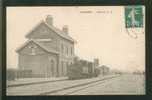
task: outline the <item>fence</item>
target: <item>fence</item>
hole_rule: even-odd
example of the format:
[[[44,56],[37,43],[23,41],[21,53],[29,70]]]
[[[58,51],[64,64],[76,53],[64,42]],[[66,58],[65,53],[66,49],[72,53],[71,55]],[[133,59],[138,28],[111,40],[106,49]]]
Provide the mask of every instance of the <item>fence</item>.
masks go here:
[[[8,69],[7,72],[7,80],[15,80],[17,78],[31,78],[32,76],[32,71],[30,70],[20,70],[12,69]]]

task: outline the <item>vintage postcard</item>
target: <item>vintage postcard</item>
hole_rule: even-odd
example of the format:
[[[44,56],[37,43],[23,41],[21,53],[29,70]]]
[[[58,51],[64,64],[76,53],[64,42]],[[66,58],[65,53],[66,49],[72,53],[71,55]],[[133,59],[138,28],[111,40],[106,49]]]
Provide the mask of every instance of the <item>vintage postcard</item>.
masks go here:
[[[14,7],[6,7],[7,49],[7,83],[6,94],[7,96],[32,95],[36,96],[38,95],[42,96],[63,95],[145,95],[145,6],[137,5],[131,6],[126,6],[44,6],[28,7],[24,6]]]

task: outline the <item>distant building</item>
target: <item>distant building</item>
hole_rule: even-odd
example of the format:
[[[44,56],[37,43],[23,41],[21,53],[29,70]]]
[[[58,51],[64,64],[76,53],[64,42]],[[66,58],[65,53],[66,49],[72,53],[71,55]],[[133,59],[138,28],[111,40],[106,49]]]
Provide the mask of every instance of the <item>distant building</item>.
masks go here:
[[[17,48],[18,58],[18,65],[20,70],[31,70],[32,72],[33,77],[49,77],[66,76],[67,74],[67,67],[68,65],[73,63],[74,53],[74,43],[75,43],[74,39],[69,36],[68,27],[66,26],[64,26],[62,30],[61,30],[57,28],[53,25],[53,20],[52,16],[48,15],[45,21],[42,21],[26,35],[26,37],[28,40],[27,42],[18,49]]]
[[[104,65],[103,65],[96,68],[100,70],[100,74],[102,75],[106,75],[109,74],[110,70],[110,68]]]

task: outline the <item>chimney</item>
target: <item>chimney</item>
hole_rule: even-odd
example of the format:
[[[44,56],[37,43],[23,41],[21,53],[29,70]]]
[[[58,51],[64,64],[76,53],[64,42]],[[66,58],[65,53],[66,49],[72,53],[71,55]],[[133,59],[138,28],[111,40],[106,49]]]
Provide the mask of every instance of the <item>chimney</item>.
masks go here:
[[[45,20],[48,25],[53,25],[53,19],[52,15],[47,15],[46,19]]]
[[[68,34],[68,26],[66,25],[64,25],[62,29],[62,31],[66,34]]]

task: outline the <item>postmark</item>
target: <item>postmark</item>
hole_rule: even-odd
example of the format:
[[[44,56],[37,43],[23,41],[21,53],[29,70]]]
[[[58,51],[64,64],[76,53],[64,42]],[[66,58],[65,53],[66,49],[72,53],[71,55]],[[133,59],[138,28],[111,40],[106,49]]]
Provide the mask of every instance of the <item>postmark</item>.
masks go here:
[[[127,34],[132,38],[137,39],[139,34],[141,33],[145,33],[143,32],[144,28],[144,18],[143,9],[144,11],[143,6],[125,6],[124,10],[125,22],[125,26]]]

